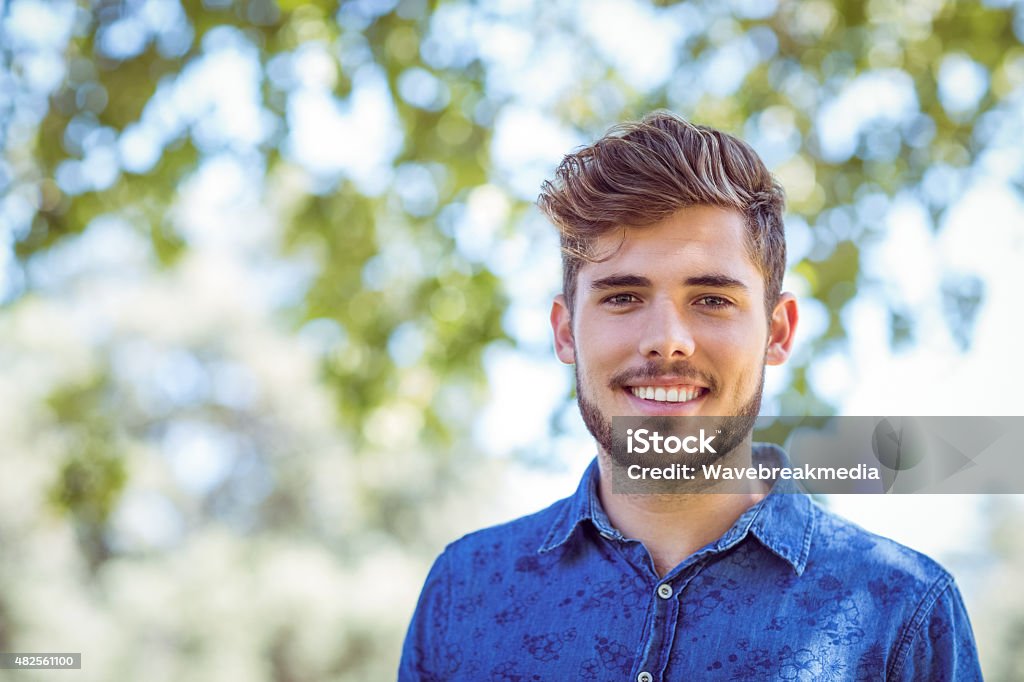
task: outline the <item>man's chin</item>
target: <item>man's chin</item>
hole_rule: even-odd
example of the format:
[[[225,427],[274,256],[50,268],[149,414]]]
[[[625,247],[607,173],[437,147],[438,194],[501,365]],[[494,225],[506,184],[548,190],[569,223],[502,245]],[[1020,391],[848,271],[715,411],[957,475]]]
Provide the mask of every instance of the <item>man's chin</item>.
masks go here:
[[[660,403],[639,398],[624,390],[622,392],[625,402],[618,402],[612,409],[626,408],[628,413],[639,412],[635,416],[647,419],[677,421],[665,430],[670,433],[679,430],[688,416],[699,422],[708,421],[704,426],[708,433],[714,433],[717,438],[715,452],[677,454],[672,457],[677,461],[668,460],[668,455],[656,454],[657,461],[648,465],[668,466],[675,463],[697,465],[716,463],[749,438],[760,410],[765,377],[763,365],[759,385],[747,401],[723,412],[727,415],[736,415],[730,417],[713,414],[722,407],[717,392],[707,393],[688,403],[666,403],[669,407],[662,407]],[[583,421],[603,452],[607,454],[614,465],[627,466],[638,463],[630,457],[624,457],[617,453],[612,421],[598,406],[587,398],[587,392],[581,384],[577,365],[577,400]],[[690,414],[676,414],[674,408],[680,405],[689,405]]]
[[[640,416],[613,419],[611,448],[604,448],[614,466],[623,467],[638,465],[645,467],[670,467],[676,465],[700,466],[715,464],[733,456],[735,450],[749,451],[750,437],[757,415],[721,416]],[[665,446],[660,448],[652,444],[655,433]],[[637,439],[643,434],[646,446]],[[635,438],[637,447],[629,447]],[[701,447],[706,440],[711,447]]]

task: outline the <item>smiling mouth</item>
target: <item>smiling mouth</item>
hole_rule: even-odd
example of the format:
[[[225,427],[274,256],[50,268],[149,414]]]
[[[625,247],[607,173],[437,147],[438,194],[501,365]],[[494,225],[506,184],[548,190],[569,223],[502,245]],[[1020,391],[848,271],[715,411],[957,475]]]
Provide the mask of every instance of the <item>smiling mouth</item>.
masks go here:
[[[709,391],[704,387],[681,385],[679,386],[629,386],[624,388],[638,398],[655,402],[670,403],[686,403],[701,398]]]

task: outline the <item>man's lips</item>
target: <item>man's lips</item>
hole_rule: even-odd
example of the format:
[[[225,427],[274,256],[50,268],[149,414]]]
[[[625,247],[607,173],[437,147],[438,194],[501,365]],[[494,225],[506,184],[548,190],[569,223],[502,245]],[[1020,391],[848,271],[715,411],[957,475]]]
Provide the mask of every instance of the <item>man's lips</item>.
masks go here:
[[[691,402],[699,399],[708,393],[708,388],[691,384],[683,384],[679,383],[671,384],[652,383],[639,385],[625,386],[625,390],[634,397],[647,401],[677,404]]]
[[[675,403],[687,403],[697,399],[709,392],[708,387],[702,383],[676,373],[667,373],[659,375],[640,377],[623,382],[624,389],[637,398],[648,401]]]
[[[684,385],[692,390],[688,400],[680,401],[678,392],[674,401],[670,400],[672,388],[647,386],[630,387],[626,386],[621,388],[622,393],[626,400],[631,406],[627,413],[655,416],[678,416],[695,415],[710,394],[707,388]],[[647,399],[647,389],[654,389],[653,398]],[[658,390],[665,392],[664,398],[659,400]],[[644,398],[635,394],[644,391]]]
[[[688,378],[677,375],[662,375],[658,376],[646,377],[626,381],[621,384],[628,388],[643,386],[662,387],[677,387],[684,386],[689,387],[708,388],[705,384]]]

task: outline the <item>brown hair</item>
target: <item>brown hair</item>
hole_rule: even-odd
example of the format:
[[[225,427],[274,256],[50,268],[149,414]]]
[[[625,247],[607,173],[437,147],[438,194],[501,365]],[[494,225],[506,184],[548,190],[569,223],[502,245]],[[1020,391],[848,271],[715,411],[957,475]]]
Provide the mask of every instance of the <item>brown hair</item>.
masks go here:
[[[685,206],[708,205],[737,209],[746,219],[748,255],[764,276],[766,306],[769,316],[780,293],[786,258],[783,218],[784,191],[750,145],[730,135],[705,126],[695,125],[668,111],[654,111],[637,122],[627,122],[611,128],[600,140],[566,156],[558,167],[553,181],[544,181],[537,205],[559,229],[563,264],[563,291],[570,313],[573,311],[577,276],[583,262],[598,262],[591,250],[595,239],[616,229],[648,225],[663,220]]]

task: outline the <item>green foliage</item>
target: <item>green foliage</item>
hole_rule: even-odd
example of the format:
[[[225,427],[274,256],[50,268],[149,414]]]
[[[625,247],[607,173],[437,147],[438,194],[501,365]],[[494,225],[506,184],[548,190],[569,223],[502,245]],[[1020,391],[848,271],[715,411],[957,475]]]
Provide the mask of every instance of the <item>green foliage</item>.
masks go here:
[[[118,451],[118,436],[110,414],[117,412],[111,403],[108,383],[97,377],[92,381],[80,386],[67,386],[55,392],[48,401],[59,430],[69,445],[50,492],[51,502],[61,511],[70,516],[89,564],[94,570],[111,555],[111,550],[106,535],[106,525],[129,476],[122,455]]]

